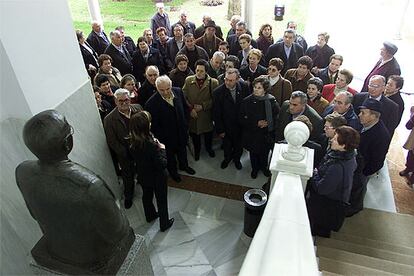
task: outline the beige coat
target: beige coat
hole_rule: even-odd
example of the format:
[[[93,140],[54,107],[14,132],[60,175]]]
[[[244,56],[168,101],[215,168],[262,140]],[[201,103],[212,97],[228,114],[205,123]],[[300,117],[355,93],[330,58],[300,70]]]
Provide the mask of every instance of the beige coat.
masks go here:
[[[185,83],[182,89],[185,97],[191,107],[190,108],[196,104],[202,105],[203,109],[197,113],[197,118],[190,117],[189,128],[189,132],[196,134],[200,134],[212,131],[213,130],[212,111],[212,94],[215,89],[218,85],[218,81],[215,79],[208,76],[207,77],[201,88],[199,88],[194,75],[186,78]]]

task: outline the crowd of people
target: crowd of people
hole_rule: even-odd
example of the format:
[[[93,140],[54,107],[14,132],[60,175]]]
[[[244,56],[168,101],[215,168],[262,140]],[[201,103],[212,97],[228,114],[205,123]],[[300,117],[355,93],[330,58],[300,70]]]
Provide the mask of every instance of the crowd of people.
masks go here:
[[[168,217],[166,188],[167,174],[176,182],[181,182],[180,170],[192,175],[196,173],[189,165],[187,151],[190,136],[195,162],[200,159],[202,139],[209,158],[215,158],[216,154],[213,145],[214,136],[220,138],[224,156],[220,166],[225,170],[232,161],[237,171],[243,168],[240,158],[245,148],[250,154],[252,179],[257,178],[259,171],[269,178],[269,156],[275,143],[284,141],[284,127],[294,120],[302,122],[310,129],[310,137],[305,145],[315,150],[315,172],[307,188],[307,204],[313,235],[329,236],[331,230],[339,230],[345,216],[350,216],[362,210],[368,180],[376,176],[382,167],[394,132],[401,120],[404,104],[400,94],[404,81],[396,58],[397,46],[389,42],[384,42],[380,52],[380,59],[368,75],[360,92],[350,86],[353,76],[350,69],[341,68],[344,58],[328,45],[330,35],[324,31],[318,34],[316,44],[309,47],[304,37],[296,32],[297,24],[291,20],[280,38],[274,38],[271,24],[263,24],[256,40],[238,14],[230,19],[231,27],[226,36],[210,16],[204,15],[200,27],[189,21],[187,12],[182,11],[178,21],[172,25],[162,3],[157,3],[157,11],[151,20],[151,26],[136,40],[128,36],[121,25],[106,35],[99,22],[93,22],[91,32],[86,38],[80,29],[76,32],[86,69],[93,83],[95,96],[115,166],[124,183],[125,208],[131,208],[134,191],[134,177],[138,171],[138,182],[143,188],[143,202],[147,222],[160,216],[160,229],[167,230],[174,221]],[[154,194],[157,201],[158,213],[152,203]],[[406,168],[400,175],[413,175]]]

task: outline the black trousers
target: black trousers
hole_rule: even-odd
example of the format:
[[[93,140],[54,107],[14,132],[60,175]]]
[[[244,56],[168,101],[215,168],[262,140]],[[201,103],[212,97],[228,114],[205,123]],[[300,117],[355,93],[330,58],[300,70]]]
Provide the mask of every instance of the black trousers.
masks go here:
[[[308,215],[310,222],[311,229],[312,235],[315,235],[323,237],[330,237],[331,231],[339,231],[344,221],[345,217],[345,210],[344,206],[341,201],[334,200],[322,195],[320,195],[311,188],[310,189],[310,196],[306,200]]]
[[[175,148],[173,148],[166,146],[167,165],[167,169],[170,175],[176,175],[178,174],[177,167],[177,158],[178,160],[178,164],[180,168],[180,169],[184,169],[188,167],[188,162],[187,155],[186,146],[179,147]]]
[[[201,135],[205,136],[204,137],[204,142],[205,148],[207,151],[211,151],[212,149],[212,145],[213,131],[209,132],[208,132],[201,134],[190,133],[194,147],[194,152],[195,156],[199,156],[200,155],[201,147]]]
[[[147,221],[151,221],[156,218],[157,212],[153,203],[153,198],[155,194],[155,196],[158,212],[160,223],[160,228],[166,228],[169,220],[168,208],[167,197],[167,179],[165,178],[162,185],[155,185],[154,187],[150,186],[146,186],[142,185],[143,194],[142,196],[142,200],[145,216]]]
[[[132,160],[126,160],[118,158],[121,169],[121,175],[123,180],[124,188],[124,192],[125,200],[132,200],[134,195],[134,185],[135,187],[134,180],[134,176],[135,172],[134,163]]]
[[[227,133],[223,139],[223,141],[224,159],[227,161],[234,160],[232,161],[236,162],[240,161],[241,156],[243,152],[243,148],[241,138],[241,136],[231,135],[227,135]]]
[[[350,206],[347,206],[346,211],[346,215],[348,216],[352,216],[352,215],[357,213],[363,209],[363,203],[364,199],[367,189],[368,178],[362,173],[362,169],[360,168],[356,168],[358,169],[354,172],[352,190],[351,189],[350,200]]]
[[[251,165],[253,171],[266,170],[268,169],[268,157],[270,150],[271,149],[266,149],[262,152],[254,152],[250,151],[249,153],[250,157]]]

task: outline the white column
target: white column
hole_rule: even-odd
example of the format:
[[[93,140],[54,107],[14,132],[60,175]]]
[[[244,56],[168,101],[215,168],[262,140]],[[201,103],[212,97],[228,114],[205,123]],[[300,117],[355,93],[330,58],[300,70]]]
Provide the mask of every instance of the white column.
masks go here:
[[[252,30],[254,23],[254,5],[253,0],[245,0],[244,3],[244,19],[247,24],[247,27],[251,30]]]
[[[92,21],[95,21],[102,22],[103,25],[103,21],[102,18],[99,4],[99,0],[88,0],[88,5],[90,16]]]

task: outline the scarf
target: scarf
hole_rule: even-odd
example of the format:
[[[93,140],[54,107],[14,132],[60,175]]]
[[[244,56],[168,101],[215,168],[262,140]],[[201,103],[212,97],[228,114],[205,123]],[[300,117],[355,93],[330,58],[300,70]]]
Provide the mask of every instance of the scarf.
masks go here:
[[[270,100],[270,99],[274,98],[271,95],[267,94],[263,95],[265,96],[260,97],[253,95],[254,98],[258,101],[264,101],[265,106],[265,110],[266,120],[268,124],[267,129],[268,127],[268,132],[272,132],[274,129],[273,116],[272,112],[272,108]]]

